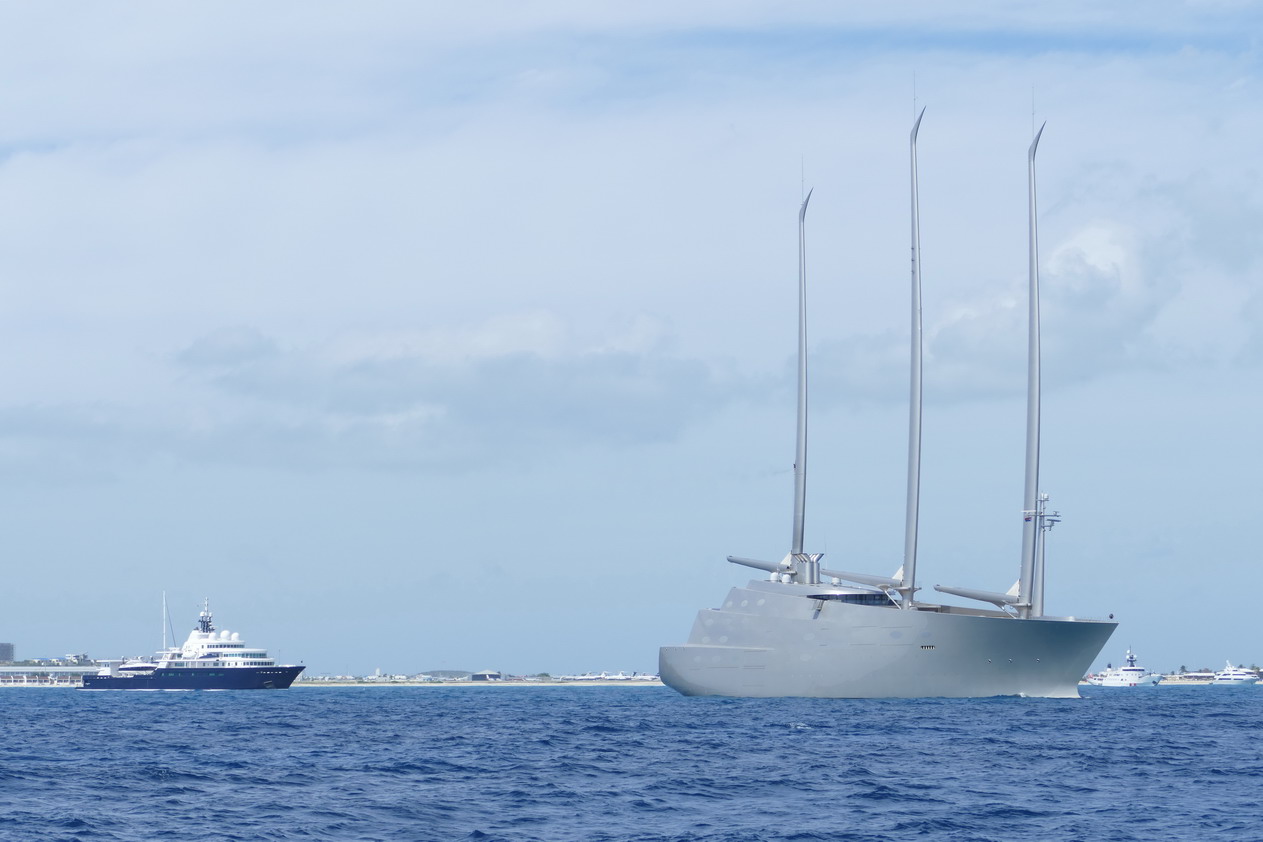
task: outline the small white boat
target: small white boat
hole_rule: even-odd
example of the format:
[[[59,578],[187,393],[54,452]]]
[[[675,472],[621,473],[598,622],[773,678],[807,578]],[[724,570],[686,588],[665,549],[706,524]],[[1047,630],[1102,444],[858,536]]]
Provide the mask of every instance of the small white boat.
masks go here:
[[[1212,686],[1247,686],[1256,684],[1258,680],[1258,674],[1250,670],[1234,666],[1228,661],[1225,669],[1216,673],[1213,681],[1211,682]]]
[[[1156,673],[1148,672],[1137,664],[1137,658],[1129,648],[1125,657],[1125,665],[1116,668],[1109,666],[1102,672],[1089,679],[1089,683],[1096,686],[1113,687],[1123,687],[1154,686],[1161,682],[1163,675]]]

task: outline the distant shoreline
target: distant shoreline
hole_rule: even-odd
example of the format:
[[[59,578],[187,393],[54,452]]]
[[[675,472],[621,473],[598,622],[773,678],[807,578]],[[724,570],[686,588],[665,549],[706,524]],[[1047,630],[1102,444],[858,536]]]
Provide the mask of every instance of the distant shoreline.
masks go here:
[[[640,680],[632,681],[495,681],[491,682],[457,681],[320,681],[295,682],[289,689],[354,688],[390,688],[394,687],[423,688],[446,688],[539,687],[665,687],[661,681]],[[81,689],[81,684],[75,683],[28,682],[0,684],[0,691],[10,688],[17,689]]]
[[[664,687],[660,680],[638,680],[546,681],[471,681],[467,680],[447,681],[366,681],[344,680],[318,680],[296,681],[291,685],[291,689],[304,688],[353,687],[379,688],[400,687],[423,687],[427,688],[460,687],[490,688],[495,687]]]

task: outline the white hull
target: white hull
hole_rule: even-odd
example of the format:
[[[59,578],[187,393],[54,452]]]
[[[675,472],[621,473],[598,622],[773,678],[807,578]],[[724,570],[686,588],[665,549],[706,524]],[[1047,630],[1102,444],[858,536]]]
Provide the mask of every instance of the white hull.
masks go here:
[[[1163,678],[1162,674],[1147,672],[1144,668],[1137,666],[1137,658],[1129,648],[1125,657],[1125,665],[1120,667],[1110,667],[1089,679],[1090,684],[1103,687],[1132,687],[1155,686],[1161,682]]]
[[[1162,675],[1150,673],[1138,675],[1117,674],[1104,676],[1099,679],[1089,682],[1095,686],[1108,687],[1128,687],[1155,686],[1162,681]]]
[[[664,683],[685,695],[712,695],[736,697],[815,697],[838,698],[1016,696],[1078,698],[1077,685],[1117,625],[1112,622],[1051,618],[1020,620],[998,611],[939,606],[910,610],[810,598],[822,587],[755,580],[744,588],[733,588],[723,608],[700,611],[687,644],[660,648],[659,672]]]
[[[1232,666],[1231,662],[1227,662],[1225,669],[1216,673],[1211,686],[1230,687],[1252,686],[1256,684],[1258,679],[1257,674],[1252,671]]]

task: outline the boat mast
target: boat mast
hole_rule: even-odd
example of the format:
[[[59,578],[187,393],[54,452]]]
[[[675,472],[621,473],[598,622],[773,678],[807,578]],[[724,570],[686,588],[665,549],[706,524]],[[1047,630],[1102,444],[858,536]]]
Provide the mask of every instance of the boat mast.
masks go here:
[[[1029,222],[1029,294],[1028,359],[1028,386],[1023,539],[1019,586],[1021,601],[1018,605],[1019,616],[1026,618],[1042,615],[1042,589],[1036,586],[1036,546],[1040,527],[1038,505],[1040,432],[1040,335],[1037,222],[1035,161],[1037,146],[1045,126],[1041,125],[1028,150]]]
[[[1032,611],[1035,616],[1042,616],[1044,603],[1045,567],[1045,553],[1047,534],[1057,523],[1061,522],[1061,517],[1058,511],[1048,512],[1049,495],[1042,491],[1038,496],[1038,549],[1033,580],[1032,599]]]
[[[803,552],[805,516],[807,423],[807,371],[805,218],[812,191],[808,190],[798,213],[799,241],[799,289],[797,387],[797,425],[794,470],[794,499],[793,522],[790,554],[781,563],[774,563],[733,556],[727,556],[730,562],[768,571],[774,574],[773,578],[790,575],[798,582],[804,584],[819,584],[821,575],[820,560],[822,554],[807,554]]]
[[[803,551],[805,514],[807,423],[807,368],[806,345],[806,269],[805,246],[805,216],[811,196],[810,190],[801,205],[798,217],[799,227],[799,294],[797,382],[797,428],[794,470],[794,513],[791,554],[798,557]]]
[[[162,651],[167,650],[167,638],[166,634],[167,630],[167,611],[166,592],[162,591]]]
[[[922,363],[923,335],[921,296],[919,224],[919,204],[916,141],[924,111],[923,107],[915,122],[910,137],[911,211],[911,357],[908,465],[905,540],[901,582],[898,589],[902,597],[902,607],[911,608],[914,600],[918,534],[922,404]]]

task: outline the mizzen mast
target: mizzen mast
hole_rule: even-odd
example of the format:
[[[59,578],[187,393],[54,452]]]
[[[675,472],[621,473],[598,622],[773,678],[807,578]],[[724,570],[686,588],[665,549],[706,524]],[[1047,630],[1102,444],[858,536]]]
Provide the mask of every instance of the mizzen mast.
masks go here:
[[[1043,615],[1043,589],[1036,576],[1036,553],[1040,527],[1038,505],[1040,439],[1040,323],[1035,156],[1045,123],[1035,135],[1028,152],[1029,218],[1029,294],[1027,425],[1022,550],[1019,584],[1019,616],[1026,618]]]

